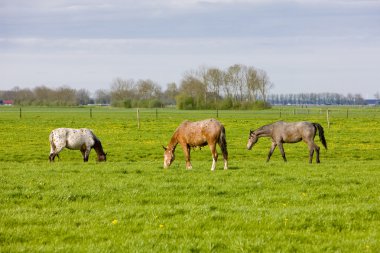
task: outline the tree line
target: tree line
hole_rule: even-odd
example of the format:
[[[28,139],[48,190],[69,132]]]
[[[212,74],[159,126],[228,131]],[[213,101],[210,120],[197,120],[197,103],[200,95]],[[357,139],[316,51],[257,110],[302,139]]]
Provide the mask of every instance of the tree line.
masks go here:
[[[22,89],[18,87],[13,88],[12,90],[0,91],[0,99],[6,100],[13,100],[14,105],[20,105],[24,106],[26,105],[49,106],[73,106],[86,104],[91,103],[90,92],[85,89],[81,89],[77,90],[67,86],[63,86],[56,89],[54,89],[44,86],[38,86],[32,89],[26,88]]]
[[[263,70],[240,64],[236,64],[224,69],[203,66],[196,69],[185,72],[179,84],[173,82],[168,84],[165,90],[157,83],[149,79],[140,80],[117,78],[112,81],[109,89],[98,89],[92,94],[86,89],[77,90],[67,86],[52,88],[42,85],[32,89],[15,87],[11,90],[0,91],[0,100],[13,100],[14,104],[19,105],[58,106],[74,106],[92,104],[109,104],[116,107],[137,108],[154,108],[168,106],[175,106],[179,109],[244,109],[267,108],[271,105],[283,105],[330,104],[361,105],[366,103],[361,94],[352,94],[344,95],[336,93],[310,93],[288,94],[269,94],[273,85],[267,73]]]
[[[5,91],[0,91],[0,99],[8,99],[13,100],[16,105],[61,106],[69,106],[93,104],[110,104],[114,106],[130,108],[135,107],[152,107],[175,106],[180,109],[233,109],[260,107],[268,107],[267,98],[272,85],[266,72],[262,70],[240,64],[236,64],[224,70],[218,68],[200,67],[195,70],[191,70],[186,72],[179,84],[173,83],[167,84],[167,88],[163,91],[160,85],[150,79],[140,80],[117,78],[111,82],[110,89],[99,89],[95,91],[93,95],[86,89],[81,89],[77,90],[67,86],[63,86],[58,88],[50,88],[44,85],[36,87],[32,89],[28,88],[23,89],[16,87],[11,90]]]
[[[337,93],[300,93],[296,94],[273,94],[269,95],[268,100],[272,105],[365,105],[366,103],[365,99],[359,94],[350,94],[344,95]]]
[[[194,109],[198,108],[205,109],[215,108],[222,109],[238,109],[261,108],[269,107],[267,100],[269,92],[273,85],[270,81],[268,74],[263,70],[250,66],[239,64],[235,64],[225,69],[201,67],[196,70],[188,71],[184,76],[178,89],[178,93],[176,97],[177,108],[182,109]]]

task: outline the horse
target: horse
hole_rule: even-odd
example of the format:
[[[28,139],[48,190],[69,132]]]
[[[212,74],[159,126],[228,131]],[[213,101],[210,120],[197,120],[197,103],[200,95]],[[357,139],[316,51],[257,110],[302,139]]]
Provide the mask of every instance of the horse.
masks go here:
[[[223,154],[224,162],[224,169],[228,170],[228,155],[226,137],[225,128],[220,122],[214,119],[208,119],[194,122],[186,121],[181,123],[172,136],[170,141],[167,147],[163,146],[164,150],[164,168],[167,168],[171,165],[175,158],[175,150],[178,143],[181,145],[185,156],[187,169],[193,169],[190,160],[190,148],[201,147],[208,145],[212,155],[213,160],[211,170],[215,170],[218,154],[216,150],[216,144],[219,145]]]
[[[65,128],[59,128],[52,130],[49,136],[50,146],[50,150],[49,161],[53,162],[55,158],[65,147],[72,150],[80,150],[82,154],[84,162],[88,162],[89,155],[92,148],[94,148],[97,154],[97,162],[106,161],[106,154],[103,150],[102,144],[92,131],[86,128],[77,129]]]
[[[327,145],[324,134],[324,130],[322,126],[318,123],[304,122],[294,122],[290,123],[281,121],[279,121],[272,124],[266,125],[261,127],[254,131],[250,130],[249,138],[247,145],[247,149],[251,150],[252,146],[257,142],[259,137],[270,137],[272,140],[272,144],[267,158],[267,162],[269,161],[274,149],[278,146],[282,155],[284,161],[287,161],[283,147],[283,143],[296,143],[302,140],[308,145],[309,151],[309,163],[313,163],[312,162],[314,151],[316,152],[316,162],[320,164],[319,154],[320,148],[314,143],[314,139],[317,131],[319,132],[319,136],[320,140],[325,148],[327,150]]]

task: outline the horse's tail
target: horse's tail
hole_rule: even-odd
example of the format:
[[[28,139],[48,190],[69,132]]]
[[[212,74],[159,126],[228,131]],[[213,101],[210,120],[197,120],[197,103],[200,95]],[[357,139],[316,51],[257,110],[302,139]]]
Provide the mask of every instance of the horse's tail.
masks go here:
[[[228,152],[227,147],[226,136],[225,129],[223,125],[221,125],[221,133],[219,137],[219,141],[218,142],[220,147],[223,154],[227,159],[228,156]]]
[[[51,146],[51,152],[56,150],[56,146],[53,139],[53,132],[51,132],[49,136],[50,148]]]
[[[54,161],[55,156],[57,156],[59,158],[58,154],[55,154],[56,150],[56,146],[53,138],[53,131],[52,131],[49,136],[50,148],[49,160],[50,162]]]
[[[324,130],[322,126],[318,123],[312,123],[313,125],[316,129],[317,130],[318,130],[320,140],[325,148],[327,149],[327,144],[324,134]]]

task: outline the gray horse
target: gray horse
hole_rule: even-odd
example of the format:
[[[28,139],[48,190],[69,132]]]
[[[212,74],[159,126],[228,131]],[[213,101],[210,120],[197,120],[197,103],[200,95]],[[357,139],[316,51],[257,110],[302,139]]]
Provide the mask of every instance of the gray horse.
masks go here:
[[[314,139],[318,130],[320,139],[324,147],[327,149],[327,144],[324,136],[324,132],[323,128],[320,124],[316,123],[306,122],[294,122],[290,123],[279,121],[272,124],[266,125],[261,127],[254,131],[250,130],[250,133],[247,145],[247,149],[251,150],[252,146],[257,142],[259,137],[270,137],[272,140],[272,144],[267,158],[267,162],[269,161],[274,149],[278,146],[285,162],[287,161],[283,147],[283,143],[296,143],[302,140],[308,145],[309,151],[309,163],[313,163],[312,162],[314,151],[316,152],[316,162],[320,164],[319,153],[320,148],[315,144]]]

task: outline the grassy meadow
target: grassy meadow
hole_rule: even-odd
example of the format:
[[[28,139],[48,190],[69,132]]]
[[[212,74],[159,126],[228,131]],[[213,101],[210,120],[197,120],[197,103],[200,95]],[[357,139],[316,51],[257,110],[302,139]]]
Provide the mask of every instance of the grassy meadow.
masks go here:
[[[56,108],[26,107],[21,109],[13,107],[0,107],[0,252],[380,252],[380,108],[332,107],[329,112],[330,128],[327,124],[327,108],[277,108],[260,111],[182,111],[167,109],[140,109],[140,129],[138,125],[136,110],[109,108],[88,108]],[[212,161],[208,147],[191,151],[192,170],[186,170],[181,147],[177,148],[175,161],[169,169],[163,169],[163,150],[177,126],[184,120],[197,120],[212,117],[217,118],[225,125],[229,155],[229,170],[224,171],[220,148],[216,172],[210,171]],[[271,141],[262,137],[250,152],[246,148],[249,130],[278,120],[296,121],[303,120],[322,123],[329,150],[324,149],[317,135],[315,141],[321,148],[321,164],[308,164],[308,151],[305,143],[283,145],[289,162],[284,163],[277,148],[269,163],[265,163]],[[84,164],[79,151],[64,150],[54,164],[47,161],[50,149],[48,139],[50,131],[57,127],[91,128],[100,139],[107,154],[107,163],[95,163],[95,150],[91,152],[89,162]]]

